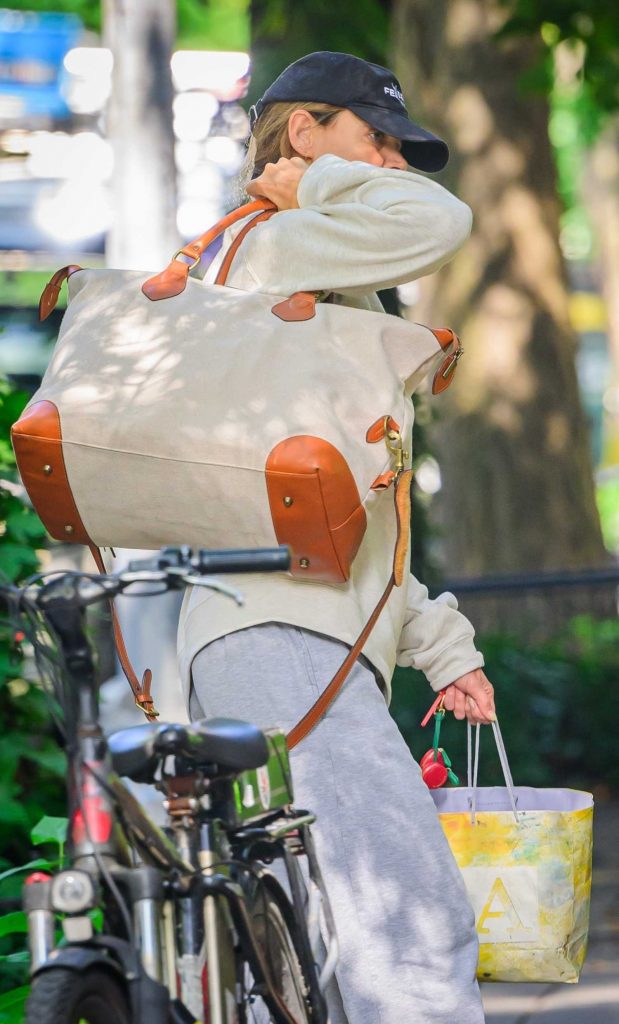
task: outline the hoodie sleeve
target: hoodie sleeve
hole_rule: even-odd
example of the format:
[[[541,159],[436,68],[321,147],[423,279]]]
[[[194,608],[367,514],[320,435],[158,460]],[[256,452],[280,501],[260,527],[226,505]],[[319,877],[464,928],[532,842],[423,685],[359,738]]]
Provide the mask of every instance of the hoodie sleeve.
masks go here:
[[[382,168],[358,161],[347,161],[327,153],[312,163],[301,179],[298,190],[299,209],[281,211],[249,233],[239,251],[251,276],[262,290],[286,294],[299,290],[329,290],[352,296],[399,285],[435,271],[453,257],[468,237],[471,227],[471,211],[468,207],[435,181],[413,172]]]
[[[406,616],[400,637],[396,659],[399,666],[417,668],[425,674],[433,689],[437,691],[453,682],[462,675],[484,665],[483,655],[475,649],[474,640],[475,632],[470,622],[458,609],[458,604],[454,595],[447,591],[431,601],[427,588],[411,575],[409,581]]]

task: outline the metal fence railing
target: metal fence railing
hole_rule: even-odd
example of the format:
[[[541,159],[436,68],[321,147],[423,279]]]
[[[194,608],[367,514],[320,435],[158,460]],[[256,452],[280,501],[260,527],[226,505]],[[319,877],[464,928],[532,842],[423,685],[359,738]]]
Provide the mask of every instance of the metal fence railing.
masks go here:
[[[508,632],[532,640],[542,640],[555,634],[577,615],[588,615],[596,619],[616,618],[619,612],[619,564],[598,569],[528,573],[466,578],[448,578],[442,581],[440,589],[453,592],[458,599],[460,608],[473,622],[478,632]]]

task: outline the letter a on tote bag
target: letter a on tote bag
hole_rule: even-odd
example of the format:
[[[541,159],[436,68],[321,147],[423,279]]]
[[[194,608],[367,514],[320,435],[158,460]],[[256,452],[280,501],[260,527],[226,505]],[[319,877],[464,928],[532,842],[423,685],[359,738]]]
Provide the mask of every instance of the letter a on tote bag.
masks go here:
[[[507,786],[477,788],[479,725],[476,736],[474,772],[471,771],[471,729],[468,725],[469,753],[468,787],[431,791],[445,835],[460,869],[474,910],[480,946],[478,977],[479,981],[528,982],[577,982],[586,956],[591,880],[593,798],[591,794],[571,789],[541,789],[514,786],[497,722],[492,725]]]

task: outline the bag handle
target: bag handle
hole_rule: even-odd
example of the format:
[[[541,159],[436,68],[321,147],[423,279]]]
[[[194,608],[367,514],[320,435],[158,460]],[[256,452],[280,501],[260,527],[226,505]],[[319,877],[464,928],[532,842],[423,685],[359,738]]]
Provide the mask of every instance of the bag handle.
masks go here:
[[[163,272],[148,279],[142,287],[143,293],[153,301],[179,294],[185,289],[189,273],[199,262],[202,254],[210,244],[232,224],[254,213],[258,213],[239,233],[226,252],[215,283],[224,285],[232,262],[241,243],[250,229],[273,215],[277,211],[277,207],[266,199],[260,199],[234,210],[196,240],[176,252],[167,268]],[[56,307],[61,286],[72,273],[84,269],[78,265],[69,265],[56,271],[44,289],[39,302],[39,321],[45,321]],[[190,265],[176,258],[182,254],[193,260]]]
[[[225,285],[230,267],[239,247],[249,231],[259,223],[268,219],[279,209],[267,199],[259,199],[252,203],[247,204],[234,211],[194,242],[177,251],[166,269],[145,282],[142,287],[142,292],[150,299],[154,301],[175,296],[184,291],[190,271],[198,264],[201,255],[209,244],[232,224],[254,213],[258,212],[240,232],[231,244],[225,255],[214,283],[218,285]],[[315,317],[316,302],[323,293],[300,291],[277,303],[272,308],[272,312],[281,319],[288,322],[304,321]],[[193,259],[190,265],[176,259],[181,254]]]
[[[171,297],[180,293],[185,289],[189,273],[199,262],[201,256],[210,244],[223,233],[231,225],[255,213],[265,212],[276,213],[277,207],[269,200],[261,198],[233,210],[211,228],[192,242],[181,248],[174,254],[167,268],[160,273],[148,279],[142,286],[142,292],[153,301]],[[177,258],[182,255],[192,262],[187,263]],[[258,218],[254,219],[247,228],[254,226]]]
[[[467,721],[467,785],[471,793],[470,799],[471,813],[471,823],[476,824],[477,789],[480,733],[480,725],[476,725],[474,760],[472,754],[472,728],[471,723]],[[517,823],[519,823],[519,813],[517,809],[517,798],[501,730],[497,719],[491,723],[496,745],[513,814]]]
[[[412,470],[405,470],[398,475],[394,490],[394,498],[397,520],[397,532],[392,573],[386,588],[358,638],[345,659],[324,691],[302,719],[293,728],[286,736],[289,751],[299,744],[324,716],[338,695],[389,597],[394,586],[401,586],[404,578],[404,568],[410,528],[410,491],[412,479]]]
[[[230,268],[237,251],[248,232],[259,223],[269,219],[275,213],[277,208],[269,210],[265,210],[254,216],[248,224],[243,227],[229,247],[224,256],[216,278],[214,283],[217,285],[225,285]]]

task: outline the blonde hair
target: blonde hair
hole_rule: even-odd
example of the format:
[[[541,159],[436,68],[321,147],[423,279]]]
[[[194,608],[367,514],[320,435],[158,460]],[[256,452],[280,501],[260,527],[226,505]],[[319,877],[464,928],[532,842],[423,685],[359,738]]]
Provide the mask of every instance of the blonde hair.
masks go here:
[[[313,115],[319,125],[328,125],[343,108],[325,103],[296,101],[298,102],[276,102],[267,105],[256,123],[248,141],[246,156],[239,175],[241,187],[243,191],[250,180],[263,172],[266,163],[275,162],[281,157],[290,158],[296,154],[290,142],[288,130],[288,122],[291,114],[298,109],[306,110]]]

